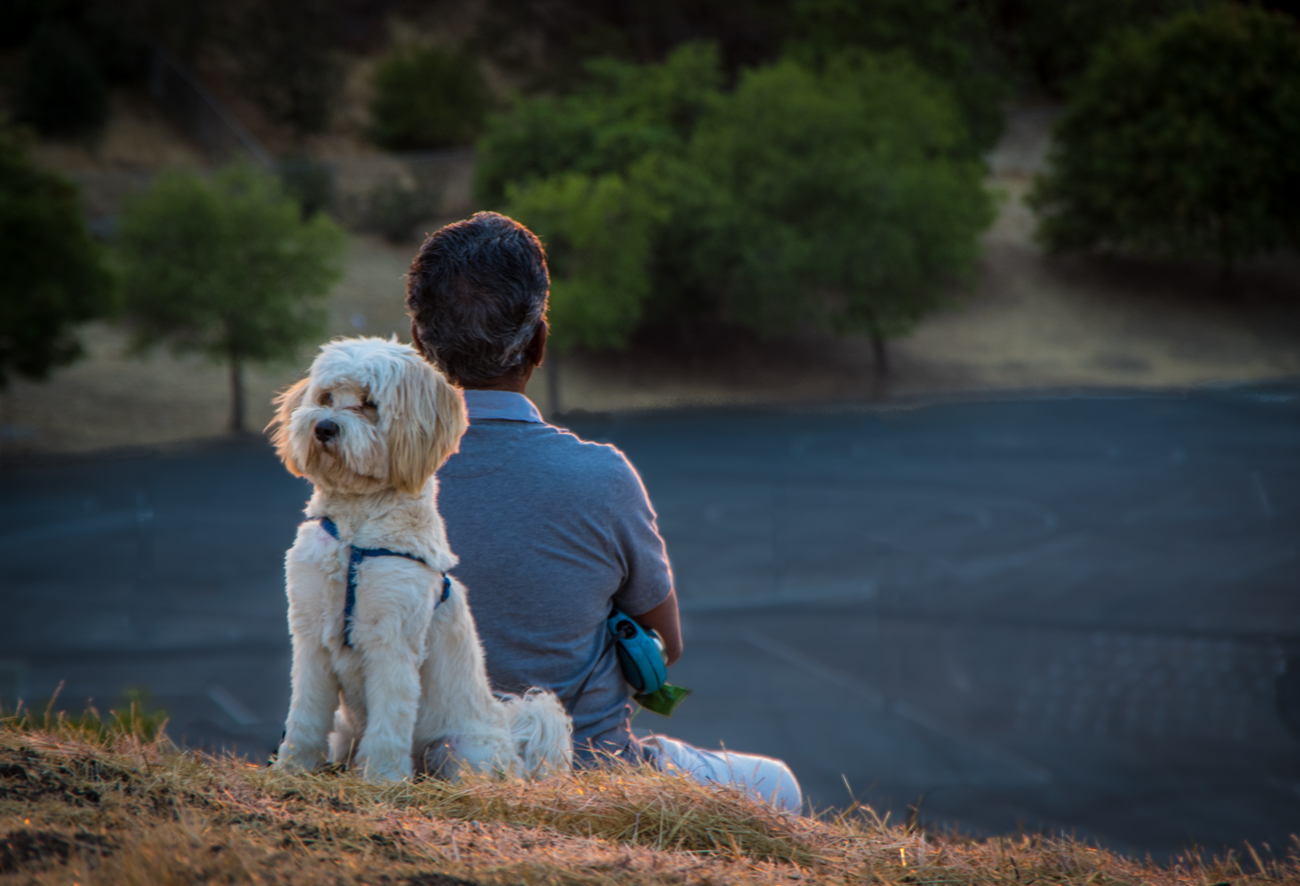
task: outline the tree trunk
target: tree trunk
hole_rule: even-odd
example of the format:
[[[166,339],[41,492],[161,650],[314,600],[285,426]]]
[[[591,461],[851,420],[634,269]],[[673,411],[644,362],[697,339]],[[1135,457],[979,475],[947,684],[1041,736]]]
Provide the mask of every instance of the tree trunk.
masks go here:
[[[874,395],[877,399],[884,400],[888,397],[887,382],[889,375],[889,364],[887,347],[885,338],[879,331],[873,330],[869,333],[872,346],[874,369]]]
[[[244,434],[245,402],[244,382],[241,359],[231,356],[230,361],[231,408],[229,429],[233,434]]]
[[[558,417],[561,412],[560,385],[560,361],[559,354],[553,351],[547,354],[545,358],[548,364],[546,375],[547,383],[549,417],[553,419]]]
[[[875,373],[879,381],[883,382],[889,376],[889,365],[887,348],[885,338],[877,332],[872,332],[870,336],[872,345]]]

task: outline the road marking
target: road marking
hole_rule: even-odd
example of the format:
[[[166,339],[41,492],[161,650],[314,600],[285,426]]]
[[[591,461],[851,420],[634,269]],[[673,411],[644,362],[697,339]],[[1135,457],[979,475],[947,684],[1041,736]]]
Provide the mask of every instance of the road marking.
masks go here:
[[[1274,510],[1263,483],[1260,473],[1257,471],[1251,471],[1250,477],[1255,494],[1262,513],[1265,518],[1271,520],[1274,515]]]
[[[1053,540],[1027,548],[1013,554],[980,558],[954,568],[953,572],[956,577],[966,580],[978,580],[990,578],[1000,573],[1018,570],[1038,561],[1048,559],[1075,549],[1088,541],[1088,535],[1078,533],[1062,538]]]
[[[259,725],[261,719],[228,690],[219,684],[212,684],[207,691],[208,697],[239,726],[243,727]]]

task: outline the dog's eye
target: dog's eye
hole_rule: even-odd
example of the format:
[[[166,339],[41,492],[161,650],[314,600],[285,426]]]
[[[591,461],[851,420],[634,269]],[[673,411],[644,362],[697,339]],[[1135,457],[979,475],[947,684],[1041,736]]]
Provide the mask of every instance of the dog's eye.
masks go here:
[[[375,410],[377,413],[377,406],[373,401],[367,400],[362,403],[362,408],[365,409]]]
[[[332,393],[325,391],[319,395],[318,400],[319,405],[329,407],[327,406],[332,406],[333,402]]]

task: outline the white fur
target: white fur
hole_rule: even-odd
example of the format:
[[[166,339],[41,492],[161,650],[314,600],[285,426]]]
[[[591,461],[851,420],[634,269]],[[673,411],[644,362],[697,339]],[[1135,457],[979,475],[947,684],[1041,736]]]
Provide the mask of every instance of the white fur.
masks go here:
[[[286,557],[289,622],[293,642],[292,699],[275,768],[314,768],[328,761],[353,763],[370,781],[396,780],[424,770],[454,777],[463,768],[528,775],[570,768],[572,723],[554,693],[535,689],[520,696],[496,697],[491,690],[465,587],[453,579],[449,600],[436,606],[444,573],[457,564],[436,506],[436,470],[457,447],[467,424],[463,397],[410,347],[376,338],[338,340],[323,347],[307,378],[279,396],[274,441],[289,471],[310,478],[315,488],[306,510],[308,518],[331,517],[341,536],[336,540],[315,520],[303,523]],[[349,545],[411,553],[429,565],[393,556],[365,558],[359,565],[351,649],[344,644],[344,607]],[[322,443],[313,433],[323,418],[336,422],[339,436]]]

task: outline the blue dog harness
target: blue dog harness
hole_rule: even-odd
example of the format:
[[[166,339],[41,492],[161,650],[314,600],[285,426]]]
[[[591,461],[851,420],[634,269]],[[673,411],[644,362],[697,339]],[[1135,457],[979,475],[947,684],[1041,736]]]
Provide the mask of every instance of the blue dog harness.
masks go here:
[[[343,643],[349,648],[353,648],[351,637],[353,614],[356,602],[357,570],[364,559],[368,557],[393,556],[406,558],[428,566],[427,562],[421,557],[409,553],[380,548],[359,548],[355,546],[349,546],[349,564],[347,578],[344,612],[344,628]],[[337,525],[328,517],[314,518],[318,520],[322,528],[336,540],[341,540]],[[451,589],[451,578],[444,572],[441,596],[435,603],[435,607],[448,599]]]

